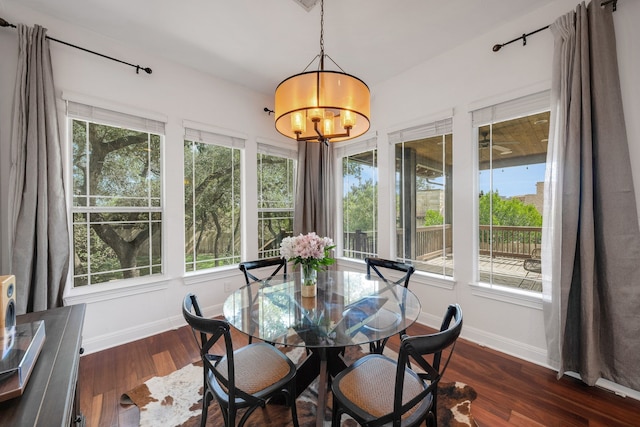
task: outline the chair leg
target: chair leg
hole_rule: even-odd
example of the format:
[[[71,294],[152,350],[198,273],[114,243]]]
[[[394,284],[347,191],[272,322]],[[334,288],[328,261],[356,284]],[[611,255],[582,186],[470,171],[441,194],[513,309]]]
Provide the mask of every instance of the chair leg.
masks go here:
[[[202,404],[203,404],[201,414],[201,424],[200,422],[201,427],[205,427],[208,415],[208,407],[211,401],[212,400],[210,395],[205,388]]]
[[[200,425],[201,427],[205,427],[206,426],[207,414],[207,408],[206,408],[203,403],[203,408],[201,414],[201,421]]]
[[[332,416],[331,427],[339,427],[340,423],[341,416],[341,412],[339,407],[339,403],[337,399],[336,399],[334,394],[332,409]]]
[[[426,419],[426,423],[425,423],[427,427],[437,427],[437,421],[436,417],[434,413],[430,411],[428,414]]]
[[[233,410],[230,408],[228,408],[227,425],[229,427],[235,427],[235,424],[236,410],[234,407]]]
[[[295,395],[296,389],[295,384],[293,384],[289,387],[287,399],[291,399],[291,402],[289,402],[291,407],[292,420],[293,420],[294,427],[299,427],[299,424],[297,416],[297,412],[296,399]]]

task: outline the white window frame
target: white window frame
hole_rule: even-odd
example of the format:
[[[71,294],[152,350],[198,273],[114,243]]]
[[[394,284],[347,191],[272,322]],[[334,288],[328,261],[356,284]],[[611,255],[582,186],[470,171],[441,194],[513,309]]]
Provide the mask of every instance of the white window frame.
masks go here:
[[[506,100],[497,101],[493,104],[470,109],[474,147],[478,147],[478,129],[483,126],[530,115],[550,110],[550,90],[538,87],[539,92],[525,93]],[[542,309],[542,293],[495,285],[480,282],[479,277],[478,253],[479,253],[478,241],[476,237],[473,241],[473,260],[474,282],[470,283],[473,295],[480,296],[531,308]],[[478,149],[473,149],[473,160],[475,177],[474,186],[474,203],[473,210],[474,214],[473,231],[475,236],[479,236],[479,201],[477,195],[479,191],[479,158]]]
[[[344,244],[343,240],[344,232],[344,214],[343,191],[344,181],[343,183],[342,163],[344,158],[354,155],[370,151],[376,150],[376,183],[379,184],[380,179],[379,170],[378,147],[378,137],[374,137],[351,142],[336,143],[334,148],[336,192],[336,204],[339,215],[338,221],[336,221],[336,231],[338,238],[334,239],[338,256],[344,259],[357,261],[357,259],[344,256]],[[379,185],[377,198],[378,204],[376,211],[376,218],[375,222],[377,240],[379,246],[379,237],[378,222],[380,206],[379,191]],[[380,252],[378,246],[376,246],[376,254],[371,256],[376,256]]]
[[[280,209],[260,208],[259,204],[260,190],[261,187],[260,176],[257,177],[256,184],[256,201],[255,199],[257,210],[257,226],[260,227],[260,212],[278,211],[279,212],[291,210],[293,220],[295,213],[295,194],[296,188],[298,155],[297,150],[282,147],[263,142],[257,141],[257,148],[256,165],[259,159],[259,155],[267,155],[292,160],[294,166],[293,199],[291,209]],[[260,241],[257,242],[258,251],[260,247]],[[246,233],[248,237],[253,233]],[[260,258],[259,252],[258,253],[258,258]]]
[[[241,181],[246,179],[245,169],[243,160],[246,138],[240,135],[217,130],[194,122],[189,122],[185,121],[184,128],[184,132],[182,144],[188,141],[240,150],[239,151],[240,159],[240,177]],[[227,269],[231,266],[237,265],[237,263],[232,263],[205,269],[194,269],[190,271],[186,271],[186,248],[183,248],[183,272],[185,276],[190,275],[207,274],[215,271]],[[241,235],[239,252],[236,256],[241,260],[243,248],[245,244],[245,233],[242,226],[239,231]],[[242,187],[241,183],[240,195],[240,212],[238,215],[238,220],[242,225],[244,213],[243,212],[243,204],[244,200]],[[182,219],[183,230],[186,230],[186,212]]]
[[[107,282],[92,283],[78,287],[74,287],[74,266],[70,263],[69,286],[65,295],[65,302],[86,302],[81,295],[94,294],[94,300],[102,300],[101,294],[111,295],[114,291],[117,295],[120,289],[125,288],[127,293],[135,293],[148,291],[150,283],[152,289],[163,289],[167,284],[158,279],[165,275],[166,268],[165,221],[165,204],[164,199],[166,175],[164,169],[166,130],[167,117],[160,114],[138,110],[106,101],[73,93],[63,93],[62,97],[65,102],[65,112],[67,127],[67,136],[69,157],[68,178],[68,188],[73,188],[73,163],[71,159],[73,146],[72,120],[78,120],[115,127],[120,127],[160,136],[160,154],[161,174],[159,206],[116,209],[112,208],[104,209],[93,209],[89,206],[75,207],[73,201],[73,195],[69,191],[68,204],[70,213],[69,218],[70,259],[74,259],[73,217],[76,212],[89,213],[93,211],[108,211],[115,212],[122,211],[155,212],[161,214],[161,259],[160,264],[161,272],[134,278],[120,279]]]
[[[395,156],[395,148],[397,144],[432,137],[449,134],[455,139],[453,128],[453,110],[446,114],[438,115],[439,118],[430,120],[423,124],[419,124],[393,131],[388,134],[388,142],[391,155]],[[455,274],[455,246],[453,250],[454,261],[453,272],[451,276],[419,270],[416,270],[416,274],[428,276],[447,287],[449,287],[449,283],[454,280]],[[391,220],[394,228],[397,215],[395,208],[395,199],[396,195],[395,186],[395,167],[390,171],[392,178],[391,203],[394,208]],[[392,248],[392,253],[396,259],[411,263],[411,260],[403,258],[396,250],[398,244],[397,239],[397,234],[395,231],[391,240]],[[456,209],[453,206],[454,193],[452,193],[452,210]],[[455,156],[453,159],[453,166],[455,169]],[[450,214],[453,216],[453,210]]]

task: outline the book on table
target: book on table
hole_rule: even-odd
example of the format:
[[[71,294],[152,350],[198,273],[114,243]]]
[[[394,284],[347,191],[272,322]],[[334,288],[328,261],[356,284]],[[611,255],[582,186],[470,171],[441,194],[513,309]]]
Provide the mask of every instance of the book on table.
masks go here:
[[[3,345],[2,358],[0,361],[0,402],[22,395],[24,391],[45,339],[45,325],[43,320],[29,323],[19,324],[10,328],[6,328],[0,329],[0,339]]]

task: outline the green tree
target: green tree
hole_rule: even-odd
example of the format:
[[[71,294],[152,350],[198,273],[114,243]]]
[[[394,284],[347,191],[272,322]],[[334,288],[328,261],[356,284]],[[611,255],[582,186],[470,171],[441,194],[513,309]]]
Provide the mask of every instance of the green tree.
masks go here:
[[[372,150],[343,158],[343,175],[345,184],[343,200],[344,232],[354,232],[358,230],[367,232],[376,230],[377,224],[377,183],[375,178],[375,173],[377,161],[376,158],[377,154],[376,150]]]
[[[73,144],[73,177],[74,207],[95,207],[92,213],[74,214],[74,219],[85,223],[74,226],[74,245],[75,275],[88,272],[90,258],[92,274],[118,269],[114,262],[118,262],[121,272],[104,275],[97,281],[104,281],[122,277],[126,278],[139,276],[141,272],[137,267],[140,262],[149,265],[149,239],[152,235],[156,238],[160,232],[159,227],[150,230],[150,213],[132,212],[129,208],[149,205],[159,207],[160,199],[160,136],[152,134],[77,120],[72,122]],[[91,241],[91,250],[86,245],[87,239]],[[102,206],[111,210],[99,211]],[[160,253],[153,256],[159,260]],[[85,224],[91,224],[88,229]],[[84,284],[82,279],[78,284]]]
[[[357,230],[366,231],[375,230],[376,226],[375,222],[377,217],[376,213],[377,205],[377,184],[373,184],[373,180],[369,179],[357,185],[353,185],[343,199],[343,205],[345,221],[345,232],[353,232]]]
[[[215,145],[186,141],[184,146],[185,164],[185,211],[186,247],[187,254],[195,253],[198,260],[209,259],[212,263],[202,264],[197,268],[204,268],[221,265],[230,264],[239,260],[240,246],[240,155],[239,150]],[[211,249],[202,249],[203,242],[211,242]]]
[[[426,226],[441,225],[445,222],[443,217],[438,211],[434,210],[427,210],[425,213],[424,225]]]
[[[497,191],[483,194],[481,193],[479,201],[479,222],[481,225],[512,226],[517,226],[542,227],[542,216],[533,205],[523,203],[520,199],[514,198],[503,199]]]
[[[283,238],[292,234],[293,230],[293,217],[295,170],[295,161],[287,158],[264,154],[258,154],[258,206],[259,222],[258,235],[259,249],[265,257],[270,254],[274,254],[279,251],[280,244]]]

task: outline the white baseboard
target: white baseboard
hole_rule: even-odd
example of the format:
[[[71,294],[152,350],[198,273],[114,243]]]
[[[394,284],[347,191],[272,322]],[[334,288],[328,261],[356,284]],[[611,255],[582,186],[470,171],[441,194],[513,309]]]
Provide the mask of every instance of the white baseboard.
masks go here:
[[[164,319],[135,326],[124,330],[102,335],[87,339],[83,339],[82,346],[84,350],[84,354],[89,354],[138,340],[186,325],[186,322],[181,314]],[[222,304],[203,308],[203,313],[213,316],[222,314]]]
[[[557,370],[548,365],[547,360],[547,353],[546,349],[536,347],[513,340],[508,339],[476,328],[465,326],[462,332],[461,337],[483,347],[487,347],[492,349],[546,368],[557,374]],[[601,378],[596,382],[596,386],[606,390],[622,397],[635,399],[640,401],[640,392],[629,388],[608,380]],[[442,319],[435,316],[422,313],[417,321],[436,329],[440,327]],[[580,379],[580,375],[574,372],[565,372],[565,375]]]
[[[83,339],[82,346],[85,350],[84,354],[89,354],[127,343],[151,336],[172,329],[173,327],[169,319],[162,320],[135,326],[124,330],[120,330],[112,333],[102,335],[87,339]]]
[[[465,325],[462,330],[461,337],[483,347],[487,347],[495,350],[550,369],[552,368],[546,363],[547,353],[546,349],[533,346],[514,340],[509,339],[492,333]],[[436,329],[440,329],[440,326],[443,318],[422,313],[418,320],[419,322]]]

